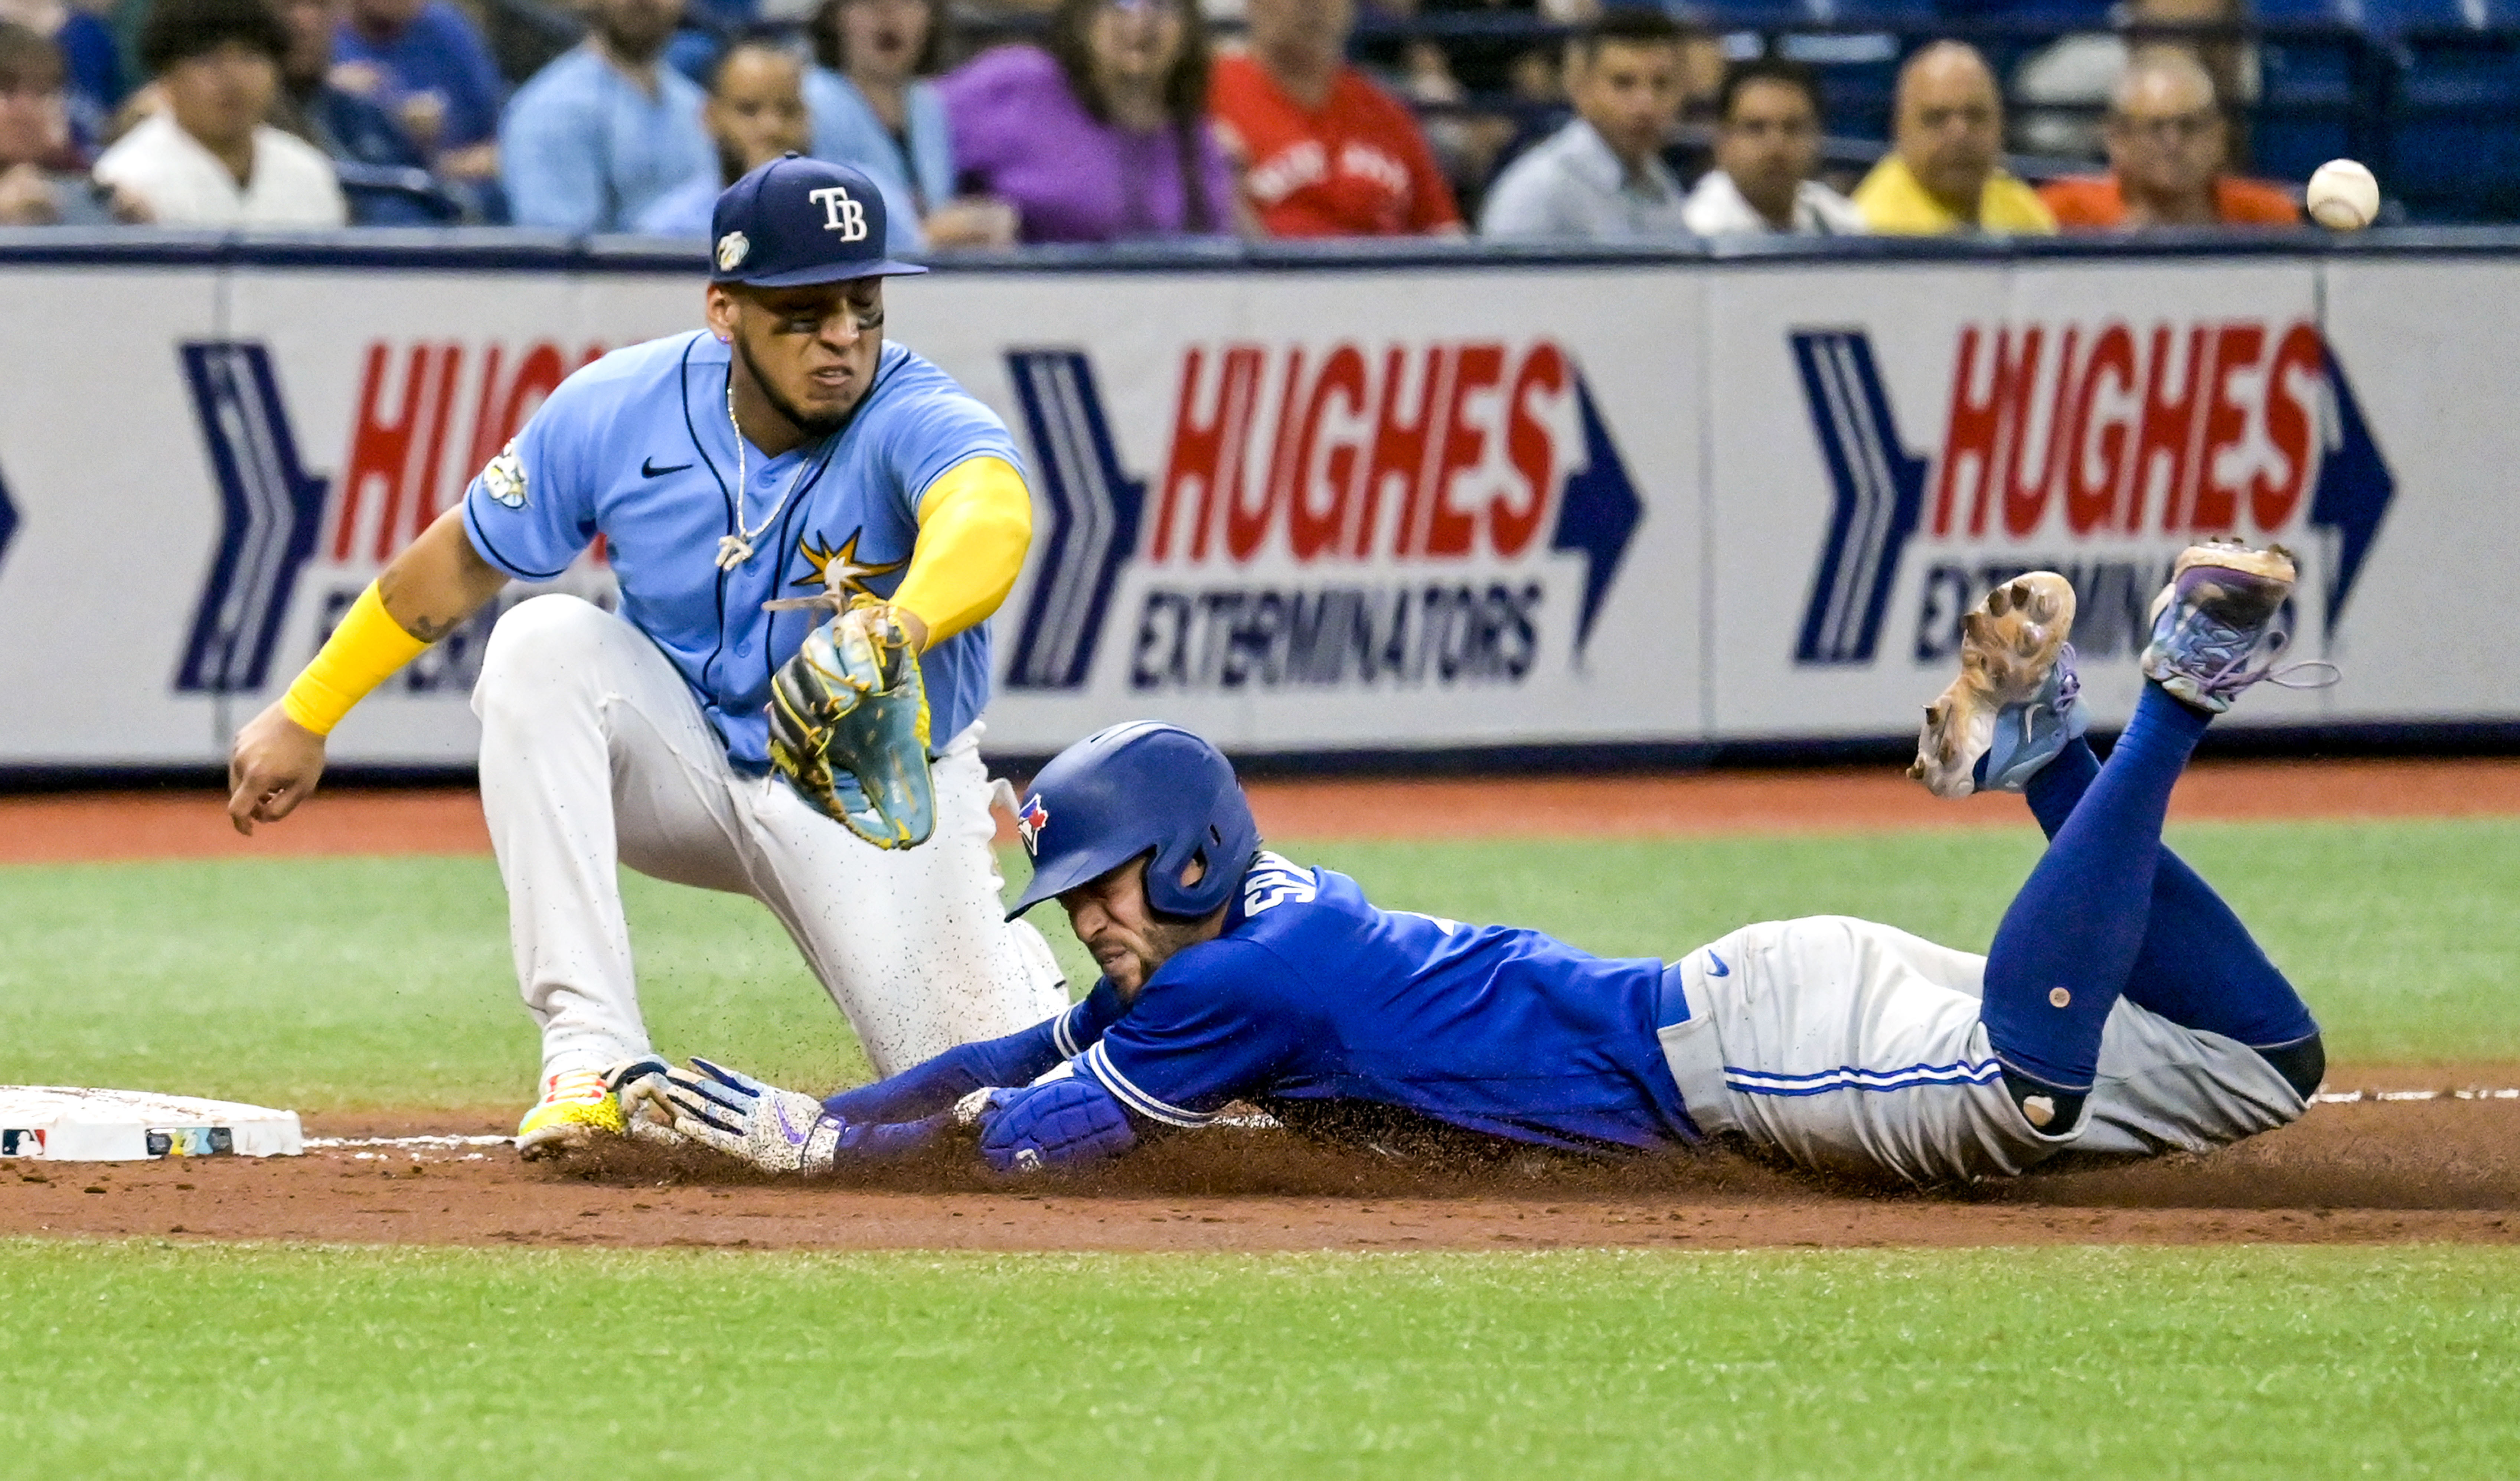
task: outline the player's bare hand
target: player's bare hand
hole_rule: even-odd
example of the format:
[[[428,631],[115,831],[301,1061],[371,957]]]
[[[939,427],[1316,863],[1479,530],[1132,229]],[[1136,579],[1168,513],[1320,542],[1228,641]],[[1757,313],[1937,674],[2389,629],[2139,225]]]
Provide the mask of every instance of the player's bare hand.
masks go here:
[[[292,720],[277,701],[238,732],[231,754],[229,815],[239,832],[250,835],[255,822],[272,823],[285,818],[314,791],[326,762],[326,739]]]
[[[898,629],[900,637],[914,653],[923,652],[928,645],[928,629],[924,620],[907,608],[889,603],[852,607],[845,610],[839,619],[844,625],[868,634],[871,640],[886,641],[883,636],[886,625]]]

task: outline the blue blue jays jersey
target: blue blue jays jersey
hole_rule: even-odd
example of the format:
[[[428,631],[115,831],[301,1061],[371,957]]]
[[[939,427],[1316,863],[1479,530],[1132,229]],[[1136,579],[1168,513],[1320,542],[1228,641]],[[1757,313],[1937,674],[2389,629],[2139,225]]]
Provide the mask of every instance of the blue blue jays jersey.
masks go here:
[[[1140,1117],[1178,1126],[1201,1125],[1230,1100],[1360,1100],[1394,1106],[1475,1132],[1555,1146],[1650,1145],[1696,1140],[1656,1038],[1656,1002],[1664,962],[1596,958],[1535,931],[1463,923],[1373,908],[1351,877],[1261,853],[1216,939],[1176,953],[1148,981],[1136,1003],[1070,1063]]]
[[[975,456],[1022,465],[1003,422],[934,365],[898,344],[884,345],[870,386],[842,430],[771,459],[744,448],[743,529],[770,525],[751,542],[758,554],[729,574],[715,567],[720,537],[737,532],[737,446],[727,402],[732,347],[698,331],[614,351],[567,378],[467,491],[464,518],[473,547],[491,565],[522,581],[554,580],[600,534],[620,586],[620,611],[673,661],[740,770],[765,772],[770,679],[829,610],[762,611],[764,602],[827,592],[890,597],[906,572],[918,531],[918,503],[938,475]],[[989,696],[992,656],[986,622],[940,642],[922,656],[934,744],[941,746],[977,717]]]

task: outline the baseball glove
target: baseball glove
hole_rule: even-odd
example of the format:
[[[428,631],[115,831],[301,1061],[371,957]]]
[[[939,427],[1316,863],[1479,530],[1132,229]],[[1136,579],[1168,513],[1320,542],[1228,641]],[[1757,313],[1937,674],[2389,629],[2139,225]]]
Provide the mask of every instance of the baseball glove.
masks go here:
[[[876,599],[862,596],[846,610],[815,630],[775,676],[769,713],[769,754],[775,768],[808,804],[880,849],[909,848],[924,842],[934,830],[935,801],[928,758],[930,720],[919,660],[901,627]]]

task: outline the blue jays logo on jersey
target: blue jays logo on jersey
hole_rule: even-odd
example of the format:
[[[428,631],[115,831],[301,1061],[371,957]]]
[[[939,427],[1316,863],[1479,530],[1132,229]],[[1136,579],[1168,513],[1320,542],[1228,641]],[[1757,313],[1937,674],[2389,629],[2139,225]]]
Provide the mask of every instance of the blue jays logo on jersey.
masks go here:
[[[1015,825],[1019,837],[1029,856],[1037,856],[1039,835],[1049,822],[1049,813],[1037,794],[1028,798],[1015,817]]]
[[[2336,356],[2311,319],[2140,324],[2108,318],[1961,325],[1955,349],[1939,453],[1915,454],[1902,433],[1872,336],[1861,329],[1797,330],[1788,336],[1833,500],[1793,652],[1797,665],[1871,665],[1903,606],[1915,619],[1892,651],[1937,671],[1958,651],[1962,616],[1990,590],[2025,570],[2048,568],[2067,576],[2078,592],[2074,643],[2086,660],[2132,653],[2149,635],[2148,606],[2182,548],[2212,535],[2236,535],[2255,543],[2284,541],[2305,554],[2303,616],[2322,640],[2333,633],[2394,493],[2394,481]]]
[[[1050,518],[1007,675],[1012,689],[1085,689],[1098,653],[1119,649],[1131,690],[1152,694],[1353,688],[1392,690],[1518,685],[1540,665],[1575,663],[1592,635],[1645,509],[1590,385],[1571,353],[1552,338],[1369,344],[1334,337],[1326,342],[1190,344],[1182,354],[1169,453],[1150,478],[1124,470],[1090,361],[1080,351],[1020,351],[1008,356]]]

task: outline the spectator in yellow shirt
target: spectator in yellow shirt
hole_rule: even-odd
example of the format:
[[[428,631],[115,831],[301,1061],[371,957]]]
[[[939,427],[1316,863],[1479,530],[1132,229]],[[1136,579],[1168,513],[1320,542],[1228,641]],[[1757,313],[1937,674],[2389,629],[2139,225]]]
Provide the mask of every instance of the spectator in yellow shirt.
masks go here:
[[[1873,232],[1935,236],[1965,231],[2050,235],[2058,229],[2052,214],[2029,186],[2001,168],[1999,155],[2003,132],[2002,103],[1993,74],[1978,51],[1963,43],[1943,40],[1920,49],[1903,66],[1898,82],[1894,146],[1852,196]]]

